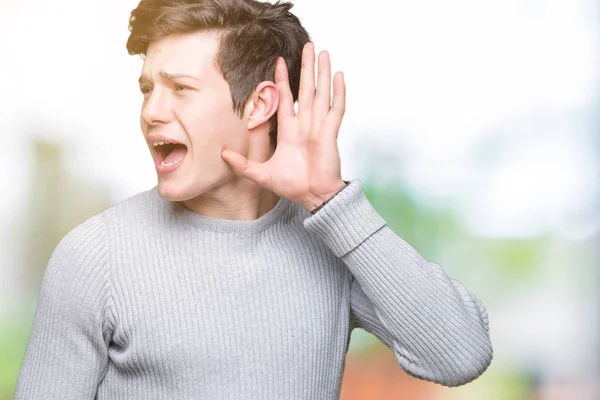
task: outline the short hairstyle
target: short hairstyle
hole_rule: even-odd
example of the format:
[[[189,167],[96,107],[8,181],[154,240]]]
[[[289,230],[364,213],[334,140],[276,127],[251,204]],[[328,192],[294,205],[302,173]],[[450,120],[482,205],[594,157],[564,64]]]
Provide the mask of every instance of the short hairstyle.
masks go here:
[[[244,111],[244,106],[259,83],[263,81],[274,81],[274,71],[277,57],[281,56],[285,59],[288,70],[291,90],[295,102],[298,97],[302,51],[305,44],[310,41],[310,37],[296,16],[291,13],[292,3],[277,1],[275,4],[253,0],[141,0],[136,8],[132,10],[129,20],[130,33],[126,47],[130,55],[140,54],[143,59],[150,43],[172,34],[183,34],[201,31],[213,31],[219,34],[220,40],[215,62],[216,66],[230,86],[234,109],[242,118]],[[277,119],[275,114],[270,120],[270,145],[275,148],[277,140]]]

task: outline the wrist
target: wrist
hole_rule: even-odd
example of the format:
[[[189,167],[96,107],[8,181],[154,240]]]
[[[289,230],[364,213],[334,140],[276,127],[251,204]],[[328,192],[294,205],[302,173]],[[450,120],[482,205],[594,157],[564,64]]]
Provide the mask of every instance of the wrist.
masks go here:
[[[351,182],[343,180],[338,189],[332,193],[325,195],[319,196],[315,196],[308,204],[305,208],[313,214],[314,214],[324,206],[330,201],[347,186]]]

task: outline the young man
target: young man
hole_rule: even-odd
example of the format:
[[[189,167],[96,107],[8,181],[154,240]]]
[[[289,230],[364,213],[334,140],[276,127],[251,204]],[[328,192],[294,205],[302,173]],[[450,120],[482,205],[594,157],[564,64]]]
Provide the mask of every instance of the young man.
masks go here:
[[[337,137],[345,106],[345,84],[341,73],[334,75],[332,99],[330,63],[326,51],[315,60],[314,48],[298,19],[289,12],[291,5],[262,3],[251,0],[142,0],[130,17],[129,53],[145,55],[140,81],[142,94],[141,127],[157,169],[158,185],[94,215],[70,231],[56,246],[45,273],[32,331],[18,381],[16,399],[338,399],[346,351],[352,329],[359,326],[374,334],[395,352],[399,365],[410,375],[449,386],[463,385],[479,376],[490,365],[492,354],[486,308],[460,282],[450,279],[439,264],[427,261],[391,230],[367,199],[360,180],[344,181],[341,176]]]

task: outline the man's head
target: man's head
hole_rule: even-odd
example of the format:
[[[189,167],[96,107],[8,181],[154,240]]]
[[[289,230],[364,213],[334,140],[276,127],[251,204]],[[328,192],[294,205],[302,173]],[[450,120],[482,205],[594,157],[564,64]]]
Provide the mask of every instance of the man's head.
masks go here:
[[[182,144],[165,160],[165,164],[179,160],[178,154],[186,156],[171,168],[178,167],[172,172],[159,173],[159,188],[163,197],[181,201],[195,197],[232,179],[234,174],[220,155],[223,148],[229,148],[249,157],[263,157],[265,151],[271,152],[276,145],[278,93],[273,83],[276,58],[281,55],[286,61],[290,77],[290,85],[295,101],[298,95],[302,48],[311,39],[296,17],[290,13],[291,3],[273,4],[250,0],[141,0],[137,8],[131,12],[127,49],[130,54],[140,54],[145,59],[140,81],[140,88],[144,94],[141,118],[142,131],[147,139],[157,135],[166,137]],[[168,146],[155,148],[149,143],[152,154],[168,153]]]

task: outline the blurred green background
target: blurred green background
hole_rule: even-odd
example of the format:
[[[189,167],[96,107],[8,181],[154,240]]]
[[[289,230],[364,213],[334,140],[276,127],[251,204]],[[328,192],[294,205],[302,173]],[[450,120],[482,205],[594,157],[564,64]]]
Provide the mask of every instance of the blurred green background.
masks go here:
[[[453,390],[407,377],[391,354],[375,337],[361,330],[354,330],[342,388],[342,400],[387,399],[600,400],[600,81],[598,4],[587,1],[474,1],[401,3],[383,0],[363,9],[338,1],[321,2],[305,0],[293,9],[313,36],[318,49],[330,50],[335,69],[344,70],[348,87],[348,110],[339,138],[343,179],[360,178],[369,199],[392,228],[427,258],[444,266],[449,276],[464,283],[488,308],[494,355],[492,365],[478,380]],[[0,266],[0,399],[12,398],[33,318],[41,279],[50,254],[64,234],[87,217],[155,184],[154,170],[137,122],[141,98],[136,85],[142,61],[126,54],[127,18],[136,1],[116,1],[84,5],[68,0],[48,4],[39,0],[0,5],[0,39],[8,57],[0,68],[0,133],[5,147],[0,170],[2,186],[0,244],[3,257]]]

